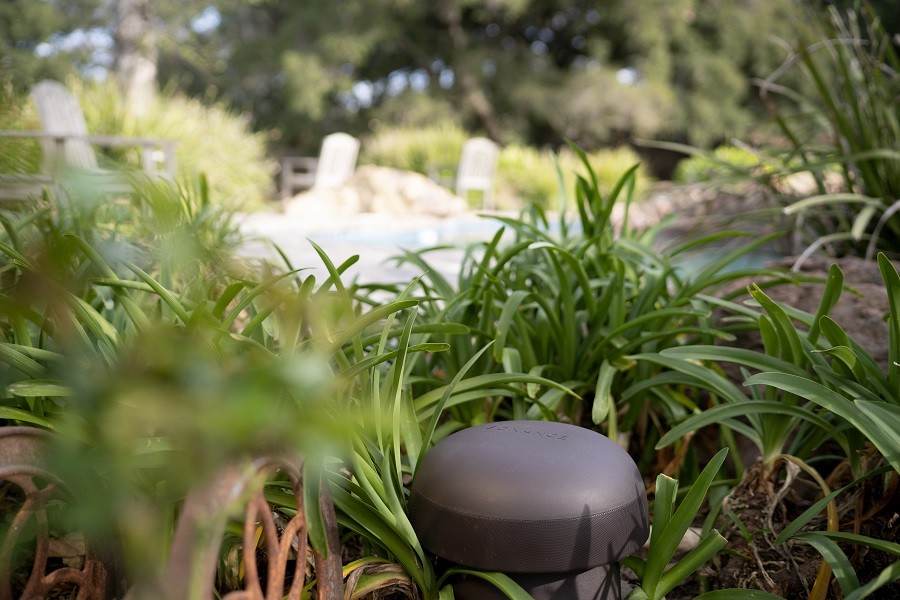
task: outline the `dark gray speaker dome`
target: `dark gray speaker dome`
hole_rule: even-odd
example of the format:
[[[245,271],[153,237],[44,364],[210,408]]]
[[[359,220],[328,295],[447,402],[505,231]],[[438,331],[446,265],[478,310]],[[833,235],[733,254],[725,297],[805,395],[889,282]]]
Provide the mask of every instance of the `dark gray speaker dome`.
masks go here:
[[[567,424],[538,421],[510,421],[489,424],[462,430],[441,441],[425,455],[412,482],[410,500],[411,522],[424,547],[441,558],[472,568],[518,573],[549,573],[579,571],[613,563],[641,548],[649,533],[647,502],[641,477],[633,460],[623,449],[598,432]]]

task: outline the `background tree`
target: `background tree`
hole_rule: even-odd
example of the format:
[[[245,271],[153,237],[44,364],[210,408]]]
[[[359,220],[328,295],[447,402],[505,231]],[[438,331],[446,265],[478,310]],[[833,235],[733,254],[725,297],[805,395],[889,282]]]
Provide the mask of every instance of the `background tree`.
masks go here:
[[[74,0],[59,3],[43,0],[0,0],[0,82],[11,86],[18,92],[26,91],[31,84],[43,78],[64,78],[67,74],[90,66],[94,62],[92,42],[87,33],[95,23],[91,8],[96,4],[96,0]],[[79,43],[57,46],[51,44],[76,31],[84,32]]]
[[[217,27],[191,36],[190,42],[205,60],[189,60],[185,51],[165,55],[161,75],[196,94],[229,98],[239,107],[253,112],[258,126],[272,128],[285,146],[313,145],[325,131],[342,128],[360,132],[386,120],[427,121],[449,118],[501,141],[518,139],[541,145],[558,145],[567,137],[589,147],[619,142],[633,135],[707,144],[740,133],[757,115],[749,78],[766,74],[783,60],[784,52],[770,37],[790,37],[801,20],[797,1],[789,0],[646,0],[639,2],[612,0],[601,7],[587,0],[450,0],[439,3],[416,0],[347,1],[312,5],[270,0],[250,4],[238,3],[219,7]]]
[[[140,115],[145,114],[157,96],[158,48],[157,42],[158,30],[156,12],[156,0],[115,0],[114,36],[115,44],[115,55],[114,72],[131,111]]]
[[[360,135],[383,124],[422,125],[448,120],[496,139],[555,146],[570,138],[588,148],[618,143],[635,136],[707,145],[745,134],[748,126],[762,116],[750,78],[765,76],[783,60],[786,51],[774,40],[790,40],[811,20],[808,11],[821,10],[821,0],[609,0],[602,5],[590,0],[353,0],[299,3],[287,0],[1,0],[0,64],[5,75],[23,89],[39,77],[56,76],[94,64],[117,72],[131,98],[150,98],[156,81],[206,101],[223,101],[251,116],[255,129],[268,131],[275,145],[315,150],[323,134],[340,128]],[[73,43],[87,31],[105,31],[111,47],[93,54],[89,45]],[[891,28],[897,26],[898,0],[873,1]]]

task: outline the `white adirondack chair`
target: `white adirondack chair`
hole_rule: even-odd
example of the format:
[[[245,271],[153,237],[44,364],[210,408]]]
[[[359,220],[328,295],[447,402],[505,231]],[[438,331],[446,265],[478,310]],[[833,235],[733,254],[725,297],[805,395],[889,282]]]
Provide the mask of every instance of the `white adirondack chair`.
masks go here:
[[[318,158],[304,157],[284,157],[282,161],[281,182],[281,198],[286,199],[292,196],[296,191],[310,188],[321,189],[332,189],[340,187],[352,176],[355,169],[360,143],[358,139],[348,134],[337,132],[324,137]]]
[[[487,209],[493,208],[493,195],[494,177],[500,148],[492,141],[486,138],[475,137],[468,140],[464,143],[457,172],[456,183],[456,195],[465,198],[470,190],[482,191],[483,199],[483,207]]]
[[[121,173],[100,168],[93,146],[120,147],[140,147],[143,172],[151,176],[175,177],[175,142],[171,140],[110,136],[89,136],[82,110],[74,96],[59,82],[44,80],[32,87],[31,97],[37,108],[43,131],[0,131],[0,137],[40,139],[43,147],[43,164],[41,173],[36,176],[13,174],[0,174],[0,197],[11,199],[26,199],[56,181],[56,176],[64,169],[78,170],[90,177],[96,177],[99,186],[106,191],[128,191],[132,186]]]

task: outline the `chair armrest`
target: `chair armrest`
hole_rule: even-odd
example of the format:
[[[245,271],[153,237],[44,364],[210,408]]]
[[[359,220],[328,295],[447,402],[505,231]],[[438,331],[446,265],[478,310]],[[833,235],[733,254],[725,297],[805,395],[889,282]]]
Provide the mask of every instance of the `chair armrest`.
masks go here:
[[[112,147],[140,147],[142,151],[142,166],[144,171],[149,174],[157,174],[156,163],[162,160],[165,164],[163,174],[169,177],[174,177],[176,167],[175,158],[175,149],[178,142],[174,140],[164,139],[115,136],[106,136],[84,135],[22,130],[4,130],[0,132],[0,137],[7,138],[18,138],[48,140],[52,140],[59,146],[70,140],[76,140],[99,146]],[[162,157],[155,156],[155,151],[162,151]]]
[[[17,206],[22,206],[24,202],[40,197],[43,189],[53,186],[53,180],[48,176],[37,174],[0,173],[0,206],[7,208],[13,208]]]
[[[175,155],[175,149],[178,141],[165,139],[112,136],[103,136],[89,135],[87,136],[70,136],[69,139],[78,138],[98,146],[109,147],[141,147],[141,151],[143,172],[152,175],[157,174],[157,162],[164,162],[162,175],[173,179],[176,170]],[[162,152],[161,156],[157,156],[156,152]]]
[[[21,130],[0,130],[0,137],[9,138],[25,138],[48,139],[64,139],[71,136],[56,134],[51,134],[43,131]]]
[[[309,171],[314,171],[318,164],[318,158],[314,157],[285,156],[281,158],[282,170],[292,170],[303,169]]]
[[[290,156],[283,156],[280,163],[281,175],[280,195],[283,200],[287,199],[298,189],[308,189],[312,187],[315,181],[315,175],[318,163],[318,158],[312,157]]]
[[[11,138],[24,138],[54,140],[73,140],[84,141],[96,145],[112,147],[143,146],[153,146],[167,148],[176,146],[178,142],[170,139],[146,138],[119,136],[108,136],[86,135],[27,130],[0,130],[0,137]]]

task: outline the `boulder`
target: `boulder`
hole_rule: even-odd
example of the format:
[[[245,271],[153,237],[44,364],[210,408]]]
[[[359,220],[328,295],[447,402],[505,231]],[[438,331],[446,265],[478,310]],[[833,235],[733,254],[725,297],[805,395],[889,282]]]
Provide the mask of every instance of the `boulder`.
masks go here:
[[[365,165],[357,168],[353,176],[345,185],[337,189],[313,189],[297,195],[286,203],[285,212],[292,215],[336,217],[363,212],[446,217],[464,214],[468,209],[466,201],[423,175],[418,173],[370,165]]]

